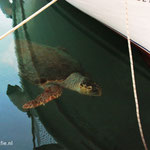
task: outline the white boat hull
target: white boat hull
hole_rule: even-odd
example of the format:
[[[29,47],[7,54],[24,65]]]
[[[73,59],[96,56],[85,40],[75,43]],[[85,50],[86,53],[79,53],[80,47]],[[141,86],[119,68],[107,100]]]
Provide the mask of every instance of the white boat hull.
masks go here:
[[[111,1],[105,0],[65,0],[82,11],[89,15],[108,26],[118,32],[125,36],[127,35],[126,24],[126,9],[125,0],[115,0]],[[150,54],[150,39],[149,41],[150,33],[150,1],[148,0],[128,0],[128,13],[129,27],[130,37],[133,43],[137,45],[145,51]]]

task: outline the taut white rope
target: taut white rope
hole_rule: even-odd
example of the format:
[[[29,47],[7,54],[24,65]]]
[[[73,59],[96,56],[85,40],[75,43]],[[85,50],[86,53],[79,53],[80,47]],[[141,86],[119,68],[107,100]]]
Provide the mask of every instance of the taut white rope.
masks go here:
[[[130,61],[131,72],[133,87],[134,96],[136,109],[136,113],[138,125],[140,134],[145,150],[148,150],[148,148],[146,144],[146,141],[145,140],[143,131],[140,117],[139,105],[138,100],[136,86],[135,76],[134,69],[133,59],[132,52],[130,37],[129,26],[128,10],[128,0],[125,0],[126,17],[126,24],[127,36],[128,46]]]
[[[11,33],[18,29],[18,28],[22,26],[29,21],[39,14],[53,4],[59,0],[53,0],[47,4],[36,12],[27,18],[16,26],[1,36],[0,39],[1,40]]]

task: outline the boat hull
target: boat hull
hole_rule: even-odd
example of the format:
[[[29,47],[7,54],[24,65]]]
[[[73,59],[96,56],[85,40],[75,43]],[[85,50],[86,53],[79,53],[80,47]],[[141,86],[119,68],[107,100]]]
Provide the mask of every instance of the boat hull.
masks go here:
[[[85,13],[96,19],[125,37],[127,36],[126,21],[126,6],[125,1],[116,0],[111,2],[112,1],[96,0],[69,0],[65,0]],[[132,0],[128,1],[128,17],[129,27],[130,37],[133,43],[139,47],[144,51],[150,55],[150,42],[149,38],[150,34],[150,27],[149,29],[150,24],[149,20],[150,8],[150,3],[149,1],[135,0]]]

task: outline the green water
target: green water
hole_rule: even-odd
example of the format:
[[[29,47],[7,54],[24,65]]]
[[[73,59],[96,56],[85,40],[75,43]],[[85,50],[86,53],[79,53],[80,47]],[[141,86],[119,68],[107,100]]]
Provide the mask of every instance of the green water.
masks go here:
[[[12,34],[0,41],[0,104],[0,141],[13,141],[13,146],[6,146],[0,145],[0,150],[30,150],[36,147],[47,144],[45,149],[91,150],[144,150],[139,133],[136,118],[135,108],[130,71],[127,44],[126,40],[121,37],[95,20],[77,10],[64,1],[60,1],[52,7],[48,9]],[[61,47],[66,48],[69,54],[79,62],[89,75],[98,83],[102,86],[103,93],[101,97],[94,97],[84,96],[75,92],[64,89],[61,97],[56,100],[52,101],[47,104],[27,113],[22,111],[22,104],[27,100],[34,99],[41,91],[38,87],[18,75],[21,70],[21,64],[27,53],[21,53],[16,49],[22,49],[18,41],[24,40],[29,42],[29,50],[32,42],[42,45],[46,45],[54,47]],[[150,141],[150,121],[149,117],[150,109],[149,110],[150,103],[149,99],[150,95],[150,74],[149,67],[144,60],[141,54],[137,48],[133,46],[133,52],[138,95],[139,99],[141,118],[146,141],[149,147]],[[3,11],[0,11],[0,36],[4,33],[46,4],[49,0],[28,0],[24,1],[16,0],[11,6],[8,0],[1,0],[0,5]],[[41,129],[39,124],[44,124]],[[6,18],[6,13],[8,17],[12,16],[12,18]],[[38,119],[38,123],[34,120]]]

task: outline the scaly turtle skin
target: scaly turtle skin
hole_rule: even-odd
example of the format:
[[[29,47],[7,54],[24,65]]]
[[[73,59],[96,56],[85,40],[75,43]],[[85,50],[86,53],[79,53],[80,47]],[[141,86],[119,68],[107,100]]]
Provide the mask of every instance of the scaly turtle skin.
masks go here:
[[[20,76],[21,76],[31,81],[39,86],[44,89],[44,92],[40,95],[34,100],[30,101],[23,105],[23,108],[26,109],[34,108],[47,103],[48,102],[61,96],[62,90],[62,88],[65,88],[79,92],[81,94],[92,96],[100,96],[101,94],[101,90],[100,86],[87,77],[85,75],[79,63],[74,59],[63,49],[50,47],[33,43],[26,41],[19,41],[20,46],[20,50],[19,50],[23,55],[22,66],[20,72]]]

